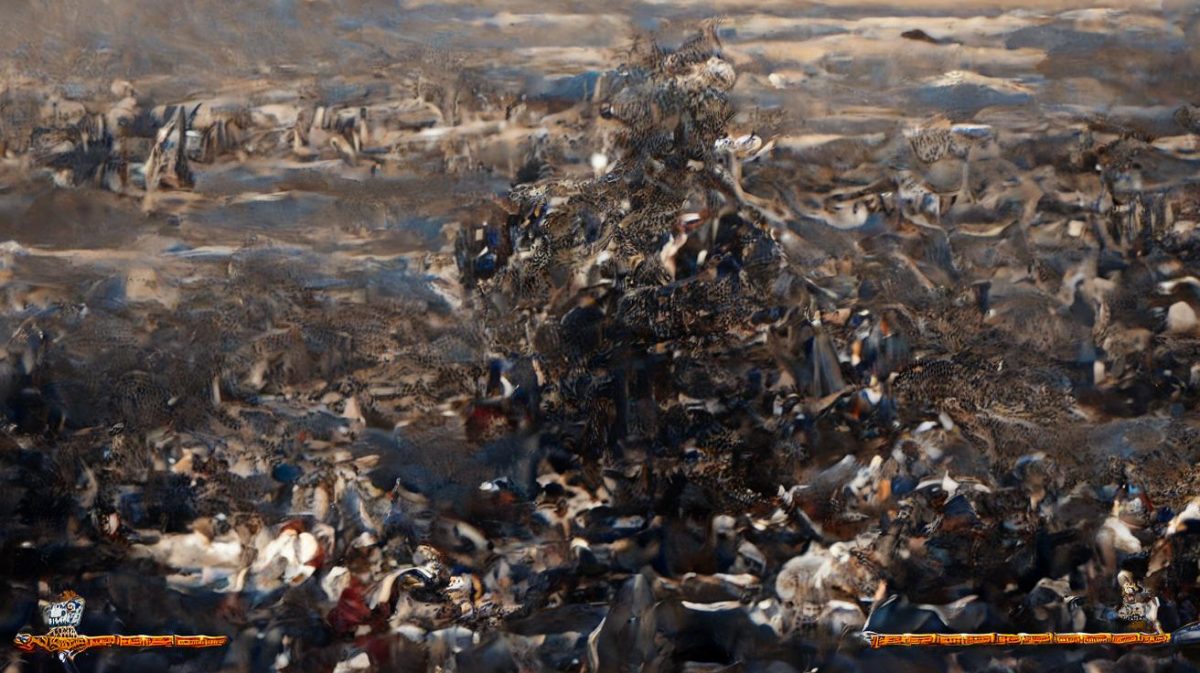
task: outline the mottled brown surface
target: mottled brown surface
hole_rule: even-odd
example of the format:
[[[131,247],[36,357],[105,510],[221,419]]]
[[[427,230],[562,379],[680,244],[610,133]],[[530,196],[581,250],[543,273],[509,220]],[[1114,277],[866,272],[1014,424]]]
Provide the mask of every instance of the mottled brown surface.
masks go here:
[[[1200,371],[1200,139],[1200,11],[1189,2],[730,2],[505,3],[276,0],[257,3],[17,0],[0,7],[0,329],[8,343],[0,364],[0,636],[39,627],[34,603],[68,587],[89,599],[81,632],[229,634],[229,648],[206,653],[87,653],[79,670],[349,671],[571,671],[1044,670],[1193,670],[1182,656],[1101,649],[971,653],[866,650],[854,633],[872,607],[888,628],[929,628],[932,604],[952,630],[1103,630],[1122,567],[1162,598],[1164,628],[1196,619]],[[647,58],[649,38],[675,49],[713,12],[725,19],[646,82],[614,70]],[[736,68],[727,125],[721,96],[670,99],[657,85],[713,89],[725,71],[678,66],[690,49]],[[767,147],[734,178],[720,172],[711,137],[758,134]],[[58,661],[12,653],[10,671],[56,670]],[[198,144],[178,161],[179,104]],[[488,373],[502,359],[505,384]]]

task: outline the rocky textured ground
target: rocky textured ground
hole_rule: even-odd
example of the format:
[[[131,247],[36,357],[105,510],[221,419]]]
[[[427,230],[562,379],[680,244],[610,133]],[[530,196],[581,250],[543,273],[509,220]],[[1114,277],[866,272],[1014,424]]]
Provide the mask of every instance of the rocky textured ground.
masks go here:
[[[1120,570],[1156,598],[1156,626],[1170,632],[1197,616],[1200,352],[1200,79],[1200,12],[1187,3],[925,3],[921,6],[722,2],[718,21],[685,3],[537,4],[269,2],[259,14],[204,0],[182,5],[126,0],[97,4],[60,0],[16,5],[0,29],[0,250],[3,428],[0,438],[0,635],[40,628],[37,603],[70,588],[89,600],[80,632],[229,634],[227,649],[201,652],[87,652],[79,670],[366,671],[1192,671],[1187,649],[867,650],[860,632],[1119,630]],[[12,652],[8,671],[58,669],[57,660]]]

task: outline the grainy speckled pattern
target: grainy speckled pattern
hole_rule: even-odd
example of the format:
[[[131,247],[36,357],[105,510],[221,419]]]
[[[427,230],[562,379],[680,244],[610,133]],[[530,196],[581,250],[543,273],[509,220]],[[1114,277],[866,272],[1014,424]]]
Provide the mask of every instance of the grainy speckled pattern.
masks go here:
[[[248,6],[211,0],[13,0],[0,7],[0,351],[0,639],[42,626],[36,604],[69,587],[88,599],[80,633],[202,633],[232,637],[219,652],[87,652],[75,664],[85,671],[1042,671],[1193,671],[1188,650],[868,651],[857,636],[869,612],[876,630],[1068,631],[1113,629],[1122,568],[1158,600],[1158,621],[1168,631],[1198,618],[1200,326],[1200,8],[1189,2],[725,2],[507,3],[272,0]],[[5,671],[59,670],[57,660],[9,652]]]

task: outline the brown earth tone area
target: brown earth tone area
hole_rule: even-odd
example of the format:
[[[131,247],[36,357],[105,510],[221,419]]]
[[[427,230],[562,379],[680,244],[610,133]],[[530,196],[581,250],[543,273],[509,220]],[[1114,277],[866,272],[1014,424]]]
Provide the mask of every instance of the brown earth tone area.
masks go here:
[[[1188,2],[691,2],[507,2],[10,0],[0,20],[0,450],[0,636],[44,632],[39,604],[70,588],[88,599],[79,632],[229,635],[228,647],[201,651],[92,651],[74,661],[79,671],[595,671],[792,673],[812,671],[1194,671],[1193,633],[1164,648],[1080,647],[871,650],[862,632],[1121,632],[1135,611],[1149,630],[1175,631],[1200,619],[1200,230],[1200,7]],[[12,649],[0,662],[6,672],[59,670],[60,661]]]

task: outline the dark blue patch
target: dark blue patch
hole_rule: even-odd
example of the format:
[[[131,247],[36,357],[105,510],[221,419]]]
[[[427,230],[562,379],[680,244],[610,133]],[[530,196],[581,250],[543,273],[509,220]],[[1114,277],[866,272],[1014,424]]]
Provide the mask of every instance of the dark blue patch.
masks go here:
[[[283,463],[274,467],[272,471],[272,478],[282,483],[289,484],[295,483],[299,479],[303,472],[301,468],[293,464]]]
[[[733,256],[727,256],[718,264],[717,271],[718,278],[722,278],[731,275],[737,275],[741,268],[740,264]]]
[[[498,265],[497,256],[493,253],[489,252],[477,258],[474,262],[474,267],[476,275],[481,278],[490,278],[495,272]]]
[[[576,75],[558,78],[544,81],[542,90],[534,95],[534,99],[543,101],[558,100],[570,102],[578,102],[591,97],[595,92],[600,75],[599,71],[590,71]]]
[[[146,512],[141,492],[123,494],[120,498],[118,507],[120,511],[120,517],[133,526],[136,527],[143,525],[146,519]]]
[[[485,228],[485,240],[489,248],[495,250],[500,248],[502,242],[500,229],[497,227],[492,227],[490,226]]]
[[[898,497],[913,492],[918,484],[918,480],[914,477],[909,475],[896,475],[891,480],[891,487],[893,495]]]

